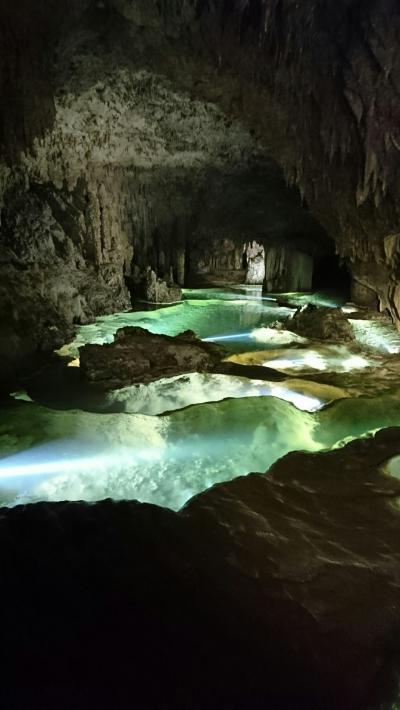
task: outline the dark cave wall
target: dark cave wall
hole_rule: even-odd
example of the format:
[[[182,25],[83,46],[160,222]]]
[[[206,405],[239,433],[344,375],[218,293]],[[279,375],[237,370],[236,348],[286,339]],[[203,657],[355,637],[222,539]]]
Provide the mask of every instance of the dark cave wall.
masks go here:
[[[225,72],[238,88],[234,110],[246,112],[255,130],[265,136],[272,153],[283,168],[288,182],[297,184],[311,209],[335,240],[339,254],[345,257],[354,277],[356,296],[362,287],[379,297],[381,308],[389,308],[397,323],[399,318],[399,273],[397,248],[399,228],[400,153],[400,6],[392,0],[377,0],[366,2],[343,0],[296,3],[291,0],[270,0],[265,2],[202,3],[200,12],[202,31],[221,73]],[[238,77],[248,79],[247,85],[237,82]]]
[[[91,4],[91,0],[36,0],[34,4],[28,0],[0,0],[0,13],[0,154],[10,162],[18,159],[20,151],[31,147],[35,138],[42,137],[52,124],[55,118],[53,68],[55,52],[59,38],[72,29]]]
[[[173,36],[181,22],[180,41],[190,85],[197,95],[217,102],[232,119],[240,117],[268,149],[269,153],[281,165],[288,183],[297,185],[308,206],[335,240],[338,253],[346,262],[353,275],[355,298],[364,291],[370,303],[378,302],[381,309],[388,309],[398,325],[400,315],[398,282],[400,278],[398,253],[400,173],[400,6],[392,0],[359,1],[355,0],[317,0],[299,3],[289,0],[245,1],[200,0],[196,5],[196,15],[191,14],[192,4],[171,1],[163,4],[166,32]],[[176,58],[165,61],[165,68],[176,81],[183,81]],[[117,8],[128,17],[134,3],[120,0]]]
[[[86,322],[98,314],[130,306],[125,280],[133,266],[172,270],[181,283],[192,264],[216,242],[232,241],[235,250],[254,240],[270,247],[270,267],[282,262],[285,247],[320,258],[322,232],[300,209],[299,197],[278,197],[272,168],[255,175],[254,165],[272,158],[282,167],[287,182],[298,187],[306,204],[328,232],[352,274],[354,298],[388,309],[400,323],[399,151],[400,145],[400,9],[391,1],[322,0],[300,4],[287,0],[233,2],[166,0],[162,3],[127,0],[42,0],[33,6],[28,0],[0,1],[0,218],[2,293],[1,324],[7,335],[6,354],[14,362],[18,353],[50,348],[64,340],[73,322]]]
[[[280,128],[267,146],[279,159],[288,180],[299,185],[308,202],[333,232],[342,252],[350,258],[367,256],[371,243],[398,231],[398,214],[400,127],[400,11],[396,0],[378,0],[363,2],[356,0],[311,0],[300,5],[292,0],[252,0],[227,2],[220,0],[141,2],[130,0],[109,0],[105,3],[76,0],[35,3],[35,33],[32,32],[32,6],[25,0],[11,4],[2,0],[1,42],[8,51],[2,53],[1,91],[8,100],[2,111],[0,126],[3,150],[25,147],[49,126],[54,116],[48,79],[55,39],[89,9],[93,11],[101,5],[116,10],[131,23],[155,33],[163,33],[170,42],[180,40],[182,53],[195,49],[214,62],[213,71],[218,90],[223,84],[224,75],[246,80],[233,96],[234,84],[221,100],[248,114],[248,121],[271,138],[278,123]],[[260,101],[268,102],[264,114],[254,111],[252,90],[255,85]],[[29,94],[36,95],[36,101],[25,103]],[[361,242],[366,252],[360,254]]]

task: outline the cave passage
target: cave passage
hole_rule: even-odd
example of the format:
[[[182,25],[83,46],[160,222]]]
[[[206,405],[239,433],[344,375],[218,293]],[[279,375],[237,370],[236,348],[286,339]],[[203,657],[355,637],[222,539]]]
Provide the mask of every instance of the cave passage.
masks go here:
[[[351,275],[347,267],[341,261],[337,255],[328,255],[318,260],[315,264],[313,275],[312,286],[313,290],[328,289],[336,290],[344,295],[348,299],[351,294]]]

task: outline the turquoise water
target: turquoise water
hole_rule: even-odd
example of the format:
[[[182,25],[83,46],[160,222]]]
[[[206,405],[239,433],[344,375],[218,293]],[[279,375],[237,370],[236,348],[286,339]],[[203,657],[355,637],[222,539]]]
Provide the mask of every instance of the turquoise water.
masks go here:
[[[87,343],[106,343],[112,342],[116,331],[121,327],[132,326],[141,327],[153,333],[174,336],[186,330],[192,330],[201,338],[214,338],[216,342],[221,342],[229,351],[234,352],[250,349],[260,349],[261,345],[251,337],[253,330],[274,323],[277,319],[281,320],[293,313],[293,309],[279,307],[272,301],[265,301],[260,298],[248,299],[236,298],[208,298],[206,293],[204,298],[186,299],[178,304],[149,311],[129,312],[98,318],[94,324],[80,327],[69,351],[72,356],[77,356],[79,347]]]
[[[98,318],[95,323],[79,327],[74,341],[67,348],[63,348],[62,352],[77,358],[79,346],[89,343],[111,343],[118,328],[129,326],[141,327],[153,333],[174,336],[188,329],[193,330],[200,338],[211,339],[222,344],[230,352],[238,352],[258,350],[276,346],[271,337],[261,340],[254,336],[254,330],[269,326],[278,320],[283,320],[295,312],[296,306],[279,306],[274,296],[262,296],[261,288],[242,286],[230,290],[217,288],[211,289],[183,290],[184,300],[180,303],[152,310],[126,312]],[[307,301],[323,304],[329,303],[333,307],[341,304],[343,299],[330,297],[319,294],[282,294],[281,297],[287,299],[289,303],[304,305]]]
[[[192,497],[214,484],[254,471],[264,472],[280,457],[294,450],[317,451],[339,445],[343,442],[383,427],[400,423],[400,398],[393,396],[384,396],[370,401],[360,398],[340,400],[327,408],[315,413],[300,410],[292,404],[272,396],[224,400],[195,405],[163,416],[148,416],[127,413],[115,414],[98,414],[71,410],[66,412],[46,409],[34,403],[15,402],[8,412],[0,414],[0,440],[4,457],[0,462],[0,498],[3,504],[13,505],[41,500],[53,501],[66,500],[137,499],[178,510]]]
[[[136,499],[178,509],[190,498],[216,483],[253,471],[264,471],[281,456],[292,450],[317,451],[385,426],[400,424],[400,401],[396,395],[371,399],[341,399],[328,388],[323,393],[303,386],[300,380],[277,383],[210,374],[192,375],[108,393],[106,404],[115,408],[114,413],[51,409],[26,400],[23,394],[4,411],[0,412],[0,503],[12,505],[40,500],[100,500],[107,497]],[[268,326],[293,314],[293,306],[311,302],[336,307],[343,301],[321,294],[285,294],[285,307],[269,297],[262,297],[260,289],[241,286],[230,289],[185,290],[183,303],[152,310],[121,313],[100,318],[93,324],[80,327],[74,341],[61,351],[75,358],[82,344],[111,342],[118,328],[131,325],[143,327],[154,333],[174,335],[187,329],[195,331],[200,337],[223,343],[229,352],[242,353],[282,348],[282,358],[294,344],[295,354],[322,358],[325,348],[296,341],[290,333],[271,330]],[[336,359],[326,354],[323,370],[327,371],[349,361],[348,346],[342,345]],[[382,338],[392,353],[399,335],[380,331],[376,351],[382,353]],[[364,329],[358,340],[366,337]],[[338,401],[322,407],[338,397]]]

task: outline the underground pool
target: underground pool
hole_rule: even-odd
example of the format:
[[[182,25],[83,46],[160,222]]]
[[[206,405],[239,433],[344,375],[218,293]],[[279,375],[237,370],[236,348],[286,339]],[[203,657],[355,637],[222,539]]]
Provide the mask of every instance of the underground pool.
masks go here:
[[[290,451],[318,451],[336,448],[353,439],[385,427],[400,424],[400,395],[396,384],[400,338],[390,326],[380,322],[366,329],[367,321],[357,320],[357,308],[346,306],[342,298],[324,294],[291,294],[262,296],[261,289],[237,286],[224,288],[185,290],[183,302],[150,310],[136,310],[98,318],[95,323],[77,328],[76,339],[60,348],[54,364],[22,391],[17,391],[0,416],[0,503],[10,506],[33,501],[135,499],[178,510],[192,497],[217,483],[253,472],[264,472],[278,459]],[[118,328],[135,325],[157,334],[174,335],[191,328],[204,341],[223,344],[226,361],[243,364],[241,375],[196,372],[113,390],[81,400],[83,384],[79,378],[79,347],[89,343],[111,343]],[[308,340],[291,332],[289,318],[297,308],[309,303],[342,309],[356,326],[352,343],[330,344]],[[253,377],[251,366],[265,367],[265,378]],[[69,377],[78,378],[78,390],[70,389]]]

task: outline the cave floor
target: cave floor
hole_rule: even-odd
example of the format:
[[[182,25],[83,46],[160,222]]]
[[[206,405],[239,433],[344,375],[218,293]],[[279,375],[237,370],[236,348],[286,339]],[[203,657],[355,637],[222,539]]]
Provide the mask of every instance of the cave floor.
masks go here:
[[[93,324],[79,327],[74,342],[64,345],[51,364],[26,383],[26,390],[15,393],[0,414],[0,502],[9,506],[29,502],[71,500],[134,499],[178,510],[190,499],[213,485],[253,471],[265,472],[277,459],[292,451],[321,451],[339,447],[347,442],[383,428],[400,425],[400,336],[384,319],[366,320],[364,313],[333,294],[285,294],[262,296],[260,288],[237,285],[231,287],[187,290],[181,303],[164,307],[120,313],[100,318]],[[105,393],[85,384],[79,370],[78,349],[83,344],[111,342],[118,327],[136,325],[158,334],[174,335],[192,328],[201,338],[224,345],[227,358],[218,372],[203,374],[193,373]],[[339,344],[306,341],[288,330],[271,328],[306,303],[343,308],[354,325],[357,340]]]

